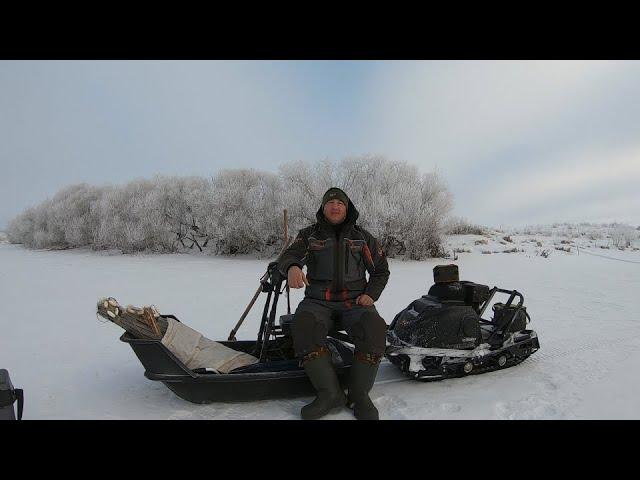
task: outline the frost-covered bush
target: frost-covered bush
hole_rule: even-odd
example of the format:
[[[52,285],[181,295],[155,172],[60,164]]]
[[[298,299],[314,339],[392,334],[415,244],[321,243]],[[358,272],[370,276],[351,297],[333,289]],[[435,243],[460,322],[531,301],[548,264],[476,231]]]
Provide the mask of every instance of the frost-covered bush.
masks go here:
[[[599,247],[606,248],[614,247],[621,249],[632,247],[635,241],[640,238],[640,233],[633,226],[626,224],[617,222],[603,223],[596,223],[582,222],[577,224],[563,223],[556,223],[550,226],[528,226],[521,230],[521,233],[532,235],[532,234],[572,239],[582,239],[589,240]]]
[[[631,226],[623,224],[619,224],[610,229],[611,240],[612,244],[616,247],[622,249],[630,247],[634,241],[638,238],[638,234],[636,230]]]
[[[157,176],[150,180],[138,179],[124,185],[95,187],[84,184],[65,187],[52,198],[12,219],[7,232],[9,241],[33,248],[64,248],[86,246],[96,249],[116,248],[126,252],[146,251],[165,252],[197,248],[219,254],[257,253],[264,256],[271,256],[279,251],[283,242],[283,209],[288,209],[290,236],[296,235],[297,230],[315,222],[322,195],[330,186],[338,186],[347,192],[361,213],[359,223],[377,237],[388,255],[406,255],[412,259],[442,255],[442,238],[446,218],[452,206],[452,197],[445,184],[436,173],[421,174],[416,167],[405,163],[388,161],[380,157],[358,157],[335,162],[324,161],[313,164],[298,162],[282,165],[277,174],[252,170],[223,170],[212,178]]]
[[[224,170],[213,179],[213,193],[212,204],[213,208],[208,217],[208,225],[215,240],[216,253],[229,254],[273,251],[275,245],[282,246],[283,228],[282,184],[277,175],[253,170]]]
[[[22,243],[31,248],[71,247],[88,246],[97,249],[118,248],[126,252],[146,250],[159,251],[175,251],[175,234],[171,231],[172,223],[165,218],[164,211],[167,197],[173,188],[191,189],[194,179],[156,177],[152,180],[135,180],[123,186],[92,187],[84,184],[70,186],[57,193],[54,197],[26,211],[11,221],[7,232],[11,243]],[[173,208],[179,208],[181,194],[167,201]]]
[[[106,190],[98,205],[98,214],[101,220],[93,247],[98,248],[118,248],[125,252],[131,252],[147,250],[156,251],[173,251],[172,238],[168,223],[163,220],[160,199],[162,192],[162,178],[157,178],[153,180],[138,180],[130,182],[123,187],[111,187]]]
[[[459,217],[452,217],[446,222],[445,229],[445,233],[449,235],[465,235],[469,234],[478,235],[484,235],[488,232],[487,228],[479,225],[473,224],[465,218]]]
[[[14,218],[9,222],[6,234],[10,243],[20,243],[30,248],[33,248],[33,237],[35,229],[35,220],[36,208],[29,208]]]
[[[212,181],[196,177],[169,177],[157,176],[150,180],[138,180],[130,182],[122,187],[106,187],[95,209],[100,220],[92,247],[97,248],[118,248],[126,252],[149,250],[157,252],[173,252],[180,249],[206,246],[209,237],[205,229],[205,224],[210,211],[210,199],[212,195]]]
[[[328,188],[335,186],[344,189],[360,212],[358,223],[377,237],[388,256],[403,254],[413,259],[442,255],[442,237],[445,219],[452,207],[452,196],[446,185],[436,173],[421,174],[416,167],[403,162],[388,161],[381,157],[367,156],[345,159],[338,162],[325,161],[314,164],[299,161],[281,166],[279,171],[283,182],[283,206],[289,210],[293,229],[298,229],[315,222],[322,195]]]

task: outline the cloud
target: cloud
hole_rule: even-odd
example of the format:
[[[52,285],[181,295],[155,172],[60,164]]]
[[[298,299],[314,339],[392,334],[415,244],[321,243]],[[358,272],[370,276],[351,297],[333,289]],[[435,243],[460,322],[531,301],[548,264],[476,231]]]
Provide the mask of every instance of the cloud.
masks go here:
[[[310,153],[300,140],[314,117],[303,112],[304,86],[294,81],[281,66],[266,62],[78,61],[68,62],[5,62],[0,62],[0,228],[20,211],[45,199],[66,185],[82,182],[97,184],[125,182],[133,178],[162,174],[210,176],[221,168],[260,168],[273,171],[281,160]]]
[[[559,112],[576,104],[587,94],[593,83],[614,66],[608,62],[505,62],[474,61],[464,62],[432,61],[404,63],[381,73],[377,91],[373,94],[380,97],[378,104],[378,117],[382,119],[380,136],[389,147],[394,147],[415,161],[426,160],[433,163],[464,164],[509,143],[514,138],[522,135],[534,126],[543,124]]]
[[[370,95],[379,99],[375,116],[380,119],[377,132],[372,136],[378,148],[389,156],[418,164],[424,172],[437,166],[449,183],[456,198],[456,213],[472,217],[474,221],[489,223],[519,221],[525,214],[533,218],[547,215],[554,199],[570,200],[572,195],[588,205],[588,186],[598,181],[601,188],[616,189],[619,183],[638,178],[634,144],[640,133],[640,62],[594,61],[484,61],[434,62],[401,62],[396,68],[380,69],[376,86],[370,90]],[[621,210],[610,210],[609,216],[637,217],[629,205]]]
[[[295,160],[315,160],[365,154],[386,155],[389,159],[409,161],[425,172],[438,168],[456,197],[456,213],[479,223],[532,221],[565,212],[569,221],[588,211],[603,217],[634,217],[631,204],[604,200],[622,195],[633,199],[629,184],[638,180],[633,156],[640,136],[640,62],[598,61],[435,61],[314,62],[182,61],[20,62],[0,61],[0,227],[16,214],[72,183],[118,183],[155,174],[208,176],[223,168],[257,168],[276,172],[279,164]],[[516,188],[524,189],[527,195],[517,196]]]
[[[616,148],[606,148],[595,146],[572,152],[566,151],[560,152],[543,163],[534,163],[522,165],[509,171],[491,177],[490,194],[478,196],[473,206],[476,212],[484,211],[493,212],[503,218],[513,218],[520,217],[520,222],[535,221],[534,217],[561,220],[558,216],[563,214],[586,221],[584,211],[597,211],[600,218],[608,205],[610,218],[626,218],[635,222],[640,221],[640,216],[632,206],[640,204],[640,191],[637,187],[640,183],[640,144],[636,145]],[[638,202],[622,203],[615,199],[621,195],[627,198],[636,198]]]

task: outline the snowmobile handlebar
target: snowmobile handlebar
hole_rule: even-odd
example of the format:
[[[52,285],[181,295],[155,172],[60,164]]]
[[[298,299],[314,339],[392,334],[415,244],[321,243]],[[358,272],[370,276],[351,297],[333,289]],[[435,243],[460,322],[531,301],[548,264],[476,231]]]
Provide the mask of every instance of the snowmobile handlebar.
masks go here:
[[[508,301],[504,305],[505,309],[511,307],[516,297],[518,297],[518,303],[515,305],[513,313],[508,321],[500,329],[496,328],[489,336],[488,341],[497,336],[500,332],[504,333],[508,331],[512,324],[515,320],[518,313],[523,307],[524,301],[524,296],[516,290],[509,290],[493,287],[487,300],[483,304],[480,310],[479,315],[481,321],[487,322],[481,318],[487,308],[490,304],[493,298],[496,293],[501,293],[509,295]],[[528,318],[528,315],[525,310],[525,314]]]
[[[502,289],[494,286],[490,291],[489,297],[483,304],[480,310],[479,315],[481,317],[491,302],[493,298],[496,293],[503,293],[509,295],[509,298],[505,305],[507,307],[511,306],[515,298],[518,297],[518,302],[515,308],[519,309],[524,303],[524,298],[522,294],[516,290],[512,290]]]
[[[524,302],[524,298],[522,294],[516,290],[510,290],[502,289],[495,287],[494,288],[495,291],[501,293],[509,294],[510,296],[509,300],[508,300],[506,305],[510,305],[512,304],[514,299],[517,297],[519,298],[518,302],[517,307],[521,307],[522,306]]]

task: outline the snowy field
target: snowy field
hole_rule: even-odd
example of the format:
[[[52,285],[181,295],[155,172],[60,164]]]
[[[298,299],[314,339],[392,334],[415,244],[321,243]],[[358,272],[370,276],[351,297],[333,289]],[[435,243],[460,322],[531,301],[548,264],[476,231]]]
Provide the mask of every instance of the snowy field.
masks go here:
[[[98,297],[113,296],[122,304],[155,304],[162,313],[172,313],[211,339],[225,339],[254,292],[268,261],[245,258],[226,258],[196,255],[122,255],[116,252],[26,250],[1,238],[0,246],[0,368],[7,368],[15,385],[25,391],[25,419],[298,419],[301,406],[311,398],[232,404],[195,405],[180,399],[160,383],[147,380],[131,348],[118,340],[123,330],[96,318],[95,307]],[[640,419],[640,310],[636,296],[640,290],[640,253],[637,242],[623,251],[610,247],[606,240],[529,234],[512,235],[509,242],[502,239],[509,233],[495,233],[484,236],[466,235],[449,237],[449,251],[457,250],[461,279],[522,291],[542,348],[520,365],[502,371],[433,383],[418,383],[403,376],[396,367],[384,361],[371,395],[383,419]],[[390,259],[391,281],[376,305],[387,323],[414,299],[426,293],[432,282],[432,266],[452,260],[404,261]],[[264,294],[237,335],[239,339],[255,339]],[[354,419],[351,413],[345,410],[326,419]],[[292,309],[302,297],[301,291],[292,292]],[[494,253],[517,248],[517,253]],[[539,254],[549,249],[548,258]]]

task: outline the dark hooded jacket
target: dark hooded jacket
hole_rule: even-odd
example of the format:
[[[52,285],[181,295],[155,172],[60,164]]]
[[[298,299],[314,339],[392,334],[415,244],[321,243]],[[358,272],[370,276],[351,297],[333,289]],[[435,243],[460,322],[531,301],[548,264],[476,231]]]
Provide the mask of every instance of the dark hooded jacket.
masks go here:
[[[353,300],[361,294],[367,294],[376,302],[386,285],[390,274],[387,261],[378,241],[369,232],[355,224],[359,214],[353,202],[349,199],[346,217],[340,228],[336,228],[326,220],[321,205],[316,214],[317,223],[301,230],[293,242],[278,259],[278,267],[284,276],[292,265],[307,266],[307,279],[310,284],[305,290],[305,297],[334,302],[344,302],[349,307],[353,304]],[[367,282],[365,272],[370,274]]]

